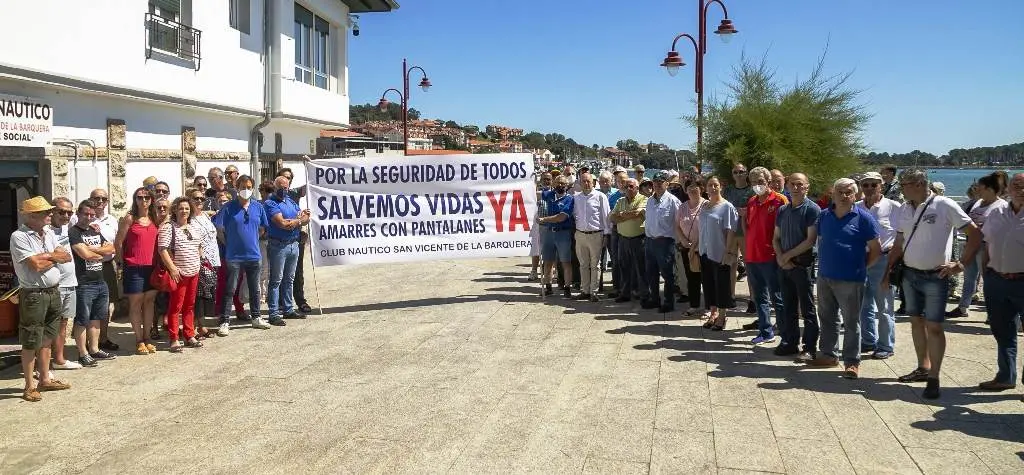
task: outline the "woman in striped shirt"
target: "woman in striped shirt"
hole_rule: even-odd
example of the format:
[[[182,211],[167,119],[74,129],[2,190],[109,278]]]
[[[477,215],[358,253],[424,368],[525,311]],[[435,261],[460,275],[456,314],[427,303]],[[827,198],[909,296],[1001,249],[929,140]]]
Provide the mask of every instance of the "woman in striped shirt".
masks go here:
[[[177,289],[170,293],[166,322],[169,334],[170,352],[182,352],[182,346],[179,341],[179,313],[182,317],[186,341],[185,345],[191,347],[201,347],[202,343],[196,339],[194,324],[194,306],[201,263],[202,245],[205,235],[201,227],[192,224],[192,217],[199,213],[194,203],[184,197],[179,197],[171,204],[169,221],[161,225],[158,240],[159,255],[172,280],[178,283]]]

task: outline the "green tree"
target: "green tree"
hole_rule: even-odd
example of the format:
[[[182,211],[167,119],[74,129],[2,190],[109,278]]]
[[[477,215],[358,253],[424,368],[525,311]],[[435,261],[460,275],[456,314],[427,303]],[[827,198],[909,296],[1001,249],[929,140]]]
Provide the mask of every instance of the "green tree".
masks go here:
[[[523,136],[521,140],[523,144],[529,148],[534,149],[541,149],[546,148],[547,145],[544,134],[535,131],[531,131]]]
[[[761,166],[806,174],[814,185],[828,183],[857,169],[863,146],[861,135],[870,117],[858,102],[860,91],[849,88],[847,84],[850,74],[831,76],[824,74],[824,55],[807,78],[785,87],[763,59],[756,63],[745,56],[734,70],[733,80],[728,86],[730,92],[725,100],[713,100],[707,107],[705,114],[705,158],[712,162],[717,173],[725,177],[734,164],[743,163],[749,167]]]

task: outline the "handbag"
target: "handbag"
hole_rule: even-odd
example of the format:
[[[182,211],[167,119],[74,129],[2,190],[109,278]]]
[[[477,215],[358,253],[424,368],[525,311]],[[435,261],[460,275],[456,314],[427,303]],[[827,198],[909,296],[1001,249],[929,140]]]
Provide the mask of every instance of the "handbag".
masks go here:
[[[176,291],[179,284],[172,279],[161,258],[157,257],[157,261],[149,280],[151,286],[156,289],[163,292],[172,292]],[[171,242],[169,248],[169,252],[173,255],[173,251],[175,244],[176,232],[172,224],[168,224],[171,226]]]
[[[903,258],[910,243],[915,234],[919,224],[927,208],[935,197],[933,196],[927,200],[913,227],[910,235],[904,244],[903,248],[903,252],[899,258],[894,262],[889,272],[890,278],[890,284],[897,285],[901,285],[902,283],[905,271],[905,266]]]
[[[701,264],[700,257],[698,253],[691,253],[687,252],[687,257],[689,261],[689,267],[691,272],[696,273],[700,272],[701,268]],[[698,214],[704,206],[707,201],[703,201],[698,207],[694,215]],[[693,227],[696,221],[692,219],[689,231],[686,233],[688,234],[692,233]]]

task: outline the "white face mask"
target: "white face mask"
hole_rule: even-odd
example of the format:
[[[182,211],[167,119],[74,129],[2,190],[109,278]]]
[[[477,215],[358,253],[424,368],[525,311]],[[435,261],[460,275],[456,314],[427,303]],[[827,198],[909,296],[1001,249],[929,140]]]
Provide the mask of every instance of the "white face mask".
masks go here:
[[[759,196],[764,194],[768,191],[768,187],[764,185],[755,185],[752,187],[754,193]]]
[[[244,190],[239,190],[238,195],[243,199],[247,200],[251,198],[252,194],[252,190],[250,189],[242,189]]]

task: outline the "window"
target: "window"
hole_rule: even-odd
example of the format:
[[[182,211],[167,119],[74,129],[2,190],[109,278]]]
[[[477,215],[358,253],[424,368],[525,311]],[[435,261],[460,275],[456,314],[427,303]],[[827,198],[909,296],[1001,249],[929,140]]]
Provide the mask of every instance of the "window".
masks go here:
[[[228,0],[229,4],[229,23],[231,27],[242,33],[250,34],[250,4],[251,0]]]
[[[147,59],[154,49],[159,50],[183,58],[195,60],[199,58],[199,44],[201,32],[191,27],[192,19],[192,0],[149,0],[146,21],[148,33],[148,43]]]
[[[328,75],[330,44],[330,27],[329,23],[298,4],[295,4],[294,36],[295,48],[295,80],[324,89],[329,89]]]

